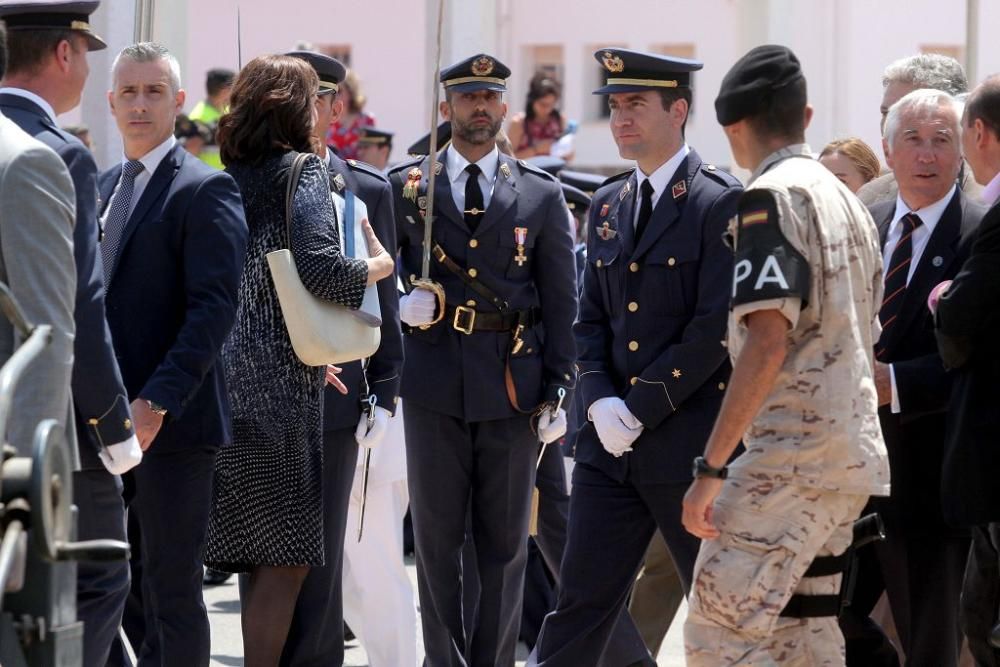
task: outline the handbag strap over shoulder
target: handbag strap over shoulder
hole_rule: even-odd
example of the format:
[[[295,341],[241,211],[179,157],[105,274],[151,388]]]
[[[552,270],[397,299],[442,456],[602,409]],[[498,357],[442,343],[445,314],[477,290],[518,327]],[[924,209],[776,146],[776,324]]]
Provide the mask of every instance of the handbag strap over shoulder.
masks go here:
[[[306,160],[310,157],[311,153],[298,153],[295,158],[291,167],[287,181],[285,201],[285,209],[286,229],[288,241],[287,249],[291,250],[291,228],[293,213],[293,207],[294,195],[303,169],[305,165]]]

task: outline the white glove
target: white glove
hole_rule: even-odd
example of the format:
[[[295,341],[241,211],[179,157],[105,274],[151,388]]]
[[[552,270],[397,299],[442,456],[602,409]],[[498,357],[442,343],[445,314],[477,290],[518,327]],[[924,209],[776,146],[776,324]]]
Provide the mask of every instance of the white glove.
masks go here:
[[[374,406],[374,421],[370,431],[368,428],[368,421],[367,414],[362,414],[355,433],[355,437],[359,445],[366,448],[372,448],[378,445],[384,438],[388,429],[389,419],[392,417],[388,410],[378,406]]]
[[[594,424],[601,442],[605,450],[616,457],[620,457],[626,452],[632,451],[631,445],[639,436],[643,429],[643,425],[630,411],[623,400],[617,397],[607,397],[595,401],[588,410],[588,417]]]
[[[98,455],[102,463],[110,473],[120,475],[137,466],[141,462],[143,455],[138,439],[134,434],[128,440],[114,444],[100,450]]]
[[[539,417],[538,424],[538,434],[541,440],[545,444],[549,444],[559,439],[565,435],[567,431],[567,418],[566,411],[561,408],[553,416],[551,408],[545,408]]]
[[[410,294],[404,295],[399,300],[401,321],[412,327],[416,327],[429,324],[433,321],[437,304],[437,298],[432,291],[422,288],[416,288]]]

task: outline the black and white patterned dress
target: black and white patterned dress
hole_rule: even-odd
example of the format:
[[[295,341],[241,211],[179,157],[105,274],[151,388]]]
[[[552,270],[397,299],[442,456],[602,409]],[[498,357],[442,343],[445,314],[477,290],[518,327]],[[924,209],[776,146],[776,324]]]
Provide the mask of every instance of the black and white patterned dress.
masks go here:
[[[325,367],[307,367],[295,356],[283,319],[266,258],[267,253],[287,247],[284,198],[286,183],[295,152],[276,153],[257,165],[237,164],[227,167],[241,190],[250,237],[240,288],[236,323],[222,351],[232,408],[233,442],[219,451],[216,468],[213,506],[209,524],[206,564],[223,571],[246,572],[257,566],[323,565],[324,561],[322,502],[322,414]],[[366,262],[342,257],[326,167],[315,155],[307,161],[294,197],[291,249],[302,283],[317,296],[355,309],[361,306],[367,278]]]

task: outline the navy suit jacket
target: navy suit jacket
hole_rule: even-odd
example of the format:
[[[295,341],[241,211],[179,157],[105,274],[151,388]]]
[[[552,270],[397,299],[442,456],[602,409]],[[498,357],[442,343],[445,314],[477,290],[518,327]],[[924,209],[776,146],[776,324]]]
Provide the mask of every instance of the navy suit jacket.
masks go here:
[[[368,362],[367,377],[370,390],[377,398],[377,405],[393,413],[398,395],[403,362],[403,345],[400,327],[398,290],[394,276],[377,282],[377,287],[382,318],[381,341],[378,349]],[[330,152],[328,161],[332,190],[341,195],[350,190],[366,204],[369,220],[378,239],[391,252],[396,246],[395,222],[392,203],[392,195],[388,180],[371,166],[354,160],[345,161]],[[325,389],[324,419],[324,432],[355,427],[360,419],[363,382],[362,364],[358,361],[342,365],[341,380],[350,392],[344,396],[330,386]]]
[[[927,298],[931,290],[942,281],[954,278],[968,255],[978,227],[986,210],[985,206],[968,199],[961,189],[957,189],[930,237],[903,295],[904,300],[897,319],[880,340],[886,352],[880,360],[893,366],[901,412],[895,415],[887,405],[878,411],[891,466],[892,490],[888,499],[876,499],[877,508],[891,529],[901,526],[911,534],[940,534],[946,530],[940,494],[942,469],[946,436],[946,411],[948,407],[953,375],[947,373],[937,347],[933,318],[927,306]],[[874,204],[870,209],[883,246],[897,205],[895,199]]]
[[[212,169],[177,145],[167,154],[149,180],[125,227],[107,288],[107,315],[130,401],[140,396],[168,409],[168,418],[153,444],[154,449],[227,444],[231,438],[231,416],[220,352],[234,321],[248,235],[240,192],[229,174]],[[121,164],[101,174],[99,184],[101,199],[107,205],[120,178]]]
[[[79,140],[58,128],[36,103],[19,96],[4,93],[0,98],[0,110],[23,130],[55,150],[67,165],[75,188],[76,218],[73,235],[77,280],[75,309],[76,335],[74,342],[74,363],[71,382],[81,463],[84,469],[102,467],[97,453],[102,445],[111,445],[125,440],[134,433],[129,420],[129,411],[122,379],[114,354],[111,335],[105,317],[105,301],[103,279],[103,267],[99,250],[99,229],[97,211],[97,167],[91,153]]]
[[[596,399],[619,396],[646,428],[632,446],[634,451],[617,458],[604,451],[592,422],[585,422],[577,438],[575,459],[600,469],[615,480],[642,483],[664,483],[690,480],[693,458],[701,454],[717,415],[731,368],[724,345],[733,273],[733,255],[722,239],[743,188],[734,177],[707,164],[692,150],[685,158],[659,198],[641,240],[634,239],[634,217],[639,193],[634,169],[610,180],[595,193],[589,213],[588,250],[579,320],[574,328],[579,351],[579,388],[584,416]]]
[[[510,371],[520,409],[530,411],[543,401],[556,402],[558,387],[573,389],[575,348],[571,329],[577,310],[573,230],[560,185],[549,175],[525,162],[501,154],[492,199],[473,234],[456,207],[443,161],[435,181],[433,239],[459,266],[475,271],[479,280],[508,302],[511,311],[539,308],[542,320],[522,334],[523,346],[510,357]],[[509,418],[518,414],[508,397],[505,382],[505,369],[512,332],[479,331],[468,335],[457,330],[448,318],[425,330],[405,328],[406,360],[401,391],[402,398],[431,410],[472,422]],[[410,280],[420,275],[424,227],[420,210],[428,189],[429,157],[404,163],[390,171],[402,271]],[[437,261],[431,261],[430,278],[443,286],[449,306],[466,306],[485,313],[499,312],[486,299]],[[408,175],[415,168],[422,172],[417,194],[412,199],[403,194]],[[522,251],[517,250],[519,231],[525,236]]]
[[[955,376],[948,414],[948,431],[942,468],[942,498],[945,518],[952,525],[971,526],[1000,521],[1000,449],[997,445],[997,435],[1000,430],[1000,413],[996,405],[997,384],[1000,379],[1000,357],[996,349],[996,336],[1000,326],[1000,204],[994,204],[983,219],[969,257],[939,303],[937,311],[937,338],[942,357]]]

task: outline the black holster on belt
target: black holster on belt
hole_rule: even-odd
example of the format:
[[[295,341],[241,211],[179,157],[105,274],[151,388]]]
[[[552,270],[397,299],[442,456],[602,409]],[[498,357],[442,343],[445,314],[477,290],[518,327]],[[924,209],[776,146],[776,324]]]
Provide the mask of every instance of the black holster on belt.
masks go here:
[[[885,530],[881,517],[875,512],[857,520],[853,527],[853,539],[851,545],[841,555],[816,557],[803,577],[818,577],[831,576],[842,572],[843,576],[839,593],[830,595],[793,594],[780,615],[784,617],[801,618],[830,617],[840,617],[844,610],[850,606],[854,593],[857,565],[856,550],[872,542],[885,539]]]
[[[432,254],[436,260],[465,283],[468,287],[487,300],[497,309],[498,313],[480,313],[467,306],[448,306],[445,313],[445,321],[451,321],[453,328],[468,336],[477,331],[491,331],[512,332],[505,363],[505,386],[509,402],[519,413],[530,414],[536,412],[537,406],[528,406],[526,410],[520,406],[511,369],[510,357],[520,351],[524,344],[522,337],[524,332],[541,322],[541,312],[539,308],[516,310],[511,309],[507,301],[449,257],[443,250],[440,245],[435,243],[432,249]]]

